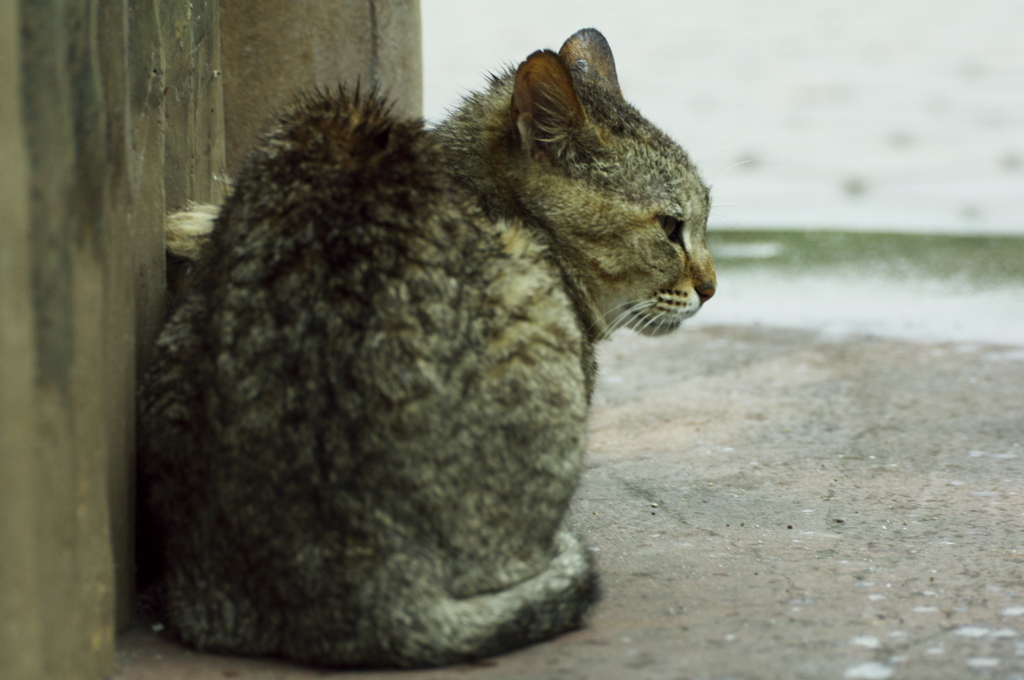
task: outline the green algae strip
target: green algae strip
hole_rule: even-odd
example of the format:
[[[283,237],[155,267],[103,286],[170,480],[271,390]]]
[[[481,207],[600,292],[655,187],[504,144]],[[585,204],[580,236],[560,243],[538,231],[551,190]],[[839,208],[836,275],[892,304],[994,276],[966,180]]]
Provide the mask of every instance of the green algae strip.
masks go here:
[[[1024,236],[976,236],[780,230],[727,230],[709,233],[708,242],[720,276],[731,271],[760,271],[791,275],[879,275],[889,278],[945,280],[978,288],[1016,286],[1024,284]]]

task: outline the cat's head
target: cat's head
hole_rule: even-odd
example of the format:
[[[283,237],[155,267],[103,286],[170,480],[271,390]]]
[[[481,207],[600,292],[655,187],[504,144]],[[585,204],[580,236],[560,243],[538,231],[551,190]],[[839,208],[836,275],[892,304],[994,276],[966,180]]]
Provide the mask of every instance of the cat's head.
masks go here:
[[[705,239],[711,194],[688,155],[670,138],[639,114],[622,96],[612,53],[603,35],[594,29],[583,29],[569,38],[557,54],[547,50],[535,52],[518,67],[513,80],[508,122],[507,172],[521,211],[545,230],[572,278],[585,289],[590,318],[602,336],[622,326],[650,335],[660,335],[674,330],[714,294],[717,279]]]

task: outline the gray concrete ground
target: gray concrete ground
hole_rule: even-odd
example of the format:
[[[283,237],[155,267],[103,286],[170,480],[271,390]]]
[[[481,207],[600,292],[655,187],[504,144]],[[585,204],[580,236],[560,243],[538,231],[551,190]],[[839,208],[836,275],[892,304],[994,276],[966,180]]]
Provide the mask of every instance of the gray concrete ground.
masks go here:
[[[566,678],[723,679],[730,678],[1024,678],[1024,407],[1024,361],[998,347],[968,348],[873,339],[826,341],[810,331],[714,326],[655,341],[628,336],[611,344],[604,354],[604,380],[594,408],[587,469],[571,512],[571,522],[597,553],[606,594],[586,629],[524,650],[470,666],[413,673],[338,673],[344,678]],[[141,630],[123,636],[118,680],[282,679],[324,677],[324,673],[288,665],[192,653]]]

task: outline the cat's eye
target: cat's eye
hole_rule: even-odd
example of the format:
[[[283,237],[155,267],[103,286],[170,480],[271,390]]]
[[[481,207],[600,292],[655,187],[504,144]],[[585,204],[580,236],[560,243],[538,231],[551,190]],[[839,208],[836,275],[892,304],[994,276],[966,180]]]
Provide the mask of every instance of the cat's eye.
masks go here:
[[[672,242],[683,247],[683,234],[684,222],[676,218],[669,216],[659,216],[659,221],[668,239]]]

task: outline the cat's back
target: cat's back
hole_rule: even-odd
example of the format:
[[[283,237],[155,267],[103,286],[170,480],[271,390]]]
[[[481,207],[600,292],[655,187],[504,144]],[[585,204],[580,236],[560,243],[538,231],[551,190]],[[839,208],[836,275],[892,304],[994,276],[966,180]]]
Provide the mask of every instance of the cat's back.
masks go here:
[[[471,202],[456,188],[445,169],[442,150],[431,139],[420,121],[394,119],[387,104],[377,96],[339,91],[302,94],[291,107],[283,112],[247,158],[247,163],[221,213],[200,286],[208,292],[251,286],[304,295],[288,288],[289,279],[303,285],[319,281],[327,287],[304,294],[333,296],[343,293],[345,298],[366,306],[388,281],[399,281],[416,275],[407,265],[418,259],[434,270],[458,270],[481,223],[474,215]]]
[[[292,386],[303,376],[321,387],[306,391],[300,407],[309,418],[313,395],[328,395],[348,416],[357,421],[422,396],[446,394],[445,385],[462,385],[487,379],[484,373],[527,356],[531,364],[545,362],[546,344],[557,341],[558,355],[579,356],[582,339],[569,301],[534,234],[516,223],[490,220],[451,178],[445,153],[419,121],[394,119],[382,99],[339,92],[307,94],[283,114],[253,153],[221,215],[199,285],[207,304],[209,345],[218,348],[217,379],[236,388],[238,398],[261,395],[269,409],[287,408],[287,401],[266,398],[275,390],[253,384],[258,375]],[[252,371],[256,361],[264,370]]]
[[[468,427],[489,418],[501,384],[526,392],[539,383],[560,385],[578,402],[583,337],[557,272],[532,233],[515,222],[491,221],[451,178],[444,153],[419,121],[395,119],[380,98],[340,91],[305,94],[284,112],[252,152],[219,216],[193,289],[164,329],[149,380],[164,385],[143,389],[143,426],[178,428],[180,418],[165,414],[190,411],[188,433],[208,432],[194,444],[222,453],[225,438],[242,451],[248,437],[275,462],[274,436],[289,434],[280,424],[302,423],[294,429],[316,431],[319,442],[278,442],[289,450],[323,447],[323,441],[358,441],[365,448],[376,433],[389,439],[404,431],[419,449],[435,435],[441,445],[451,428],[436,415],[463,413]],[[546,375],[538,381],[536,366],[547,366]],[[522,394],[507,398],[522,409]],[[240,422],[265,424],[243,429]],[[569,372],[559,380],[558,366]]]

